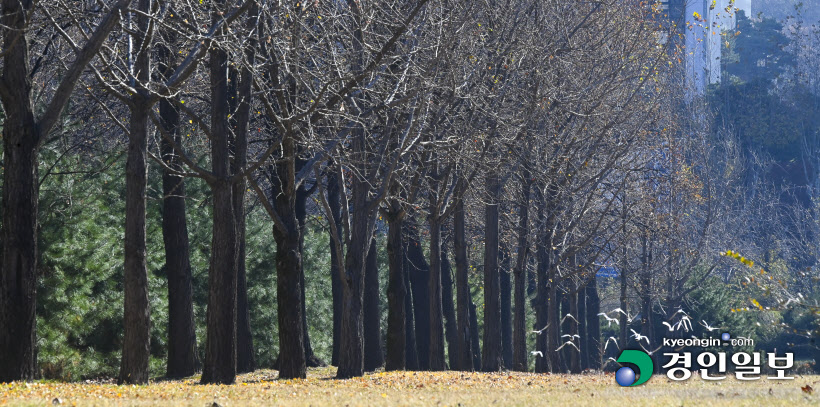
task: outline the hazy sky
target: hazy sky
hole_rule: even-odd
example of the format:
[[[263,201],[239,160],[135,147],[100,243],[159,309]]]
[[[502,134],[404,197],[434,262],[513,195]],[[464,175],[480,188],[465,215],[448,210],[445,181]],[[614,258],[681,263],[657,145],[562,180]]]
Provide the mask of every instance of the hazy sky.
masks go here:
[[[756,17],[759,12],[766,16],[773,17],[779,20],[791,15],[795,15],[795,10],[794,6],[799,3],[803,4],[802,12],[804,19],[813,22],[820,20],[820,0],[737,0],[737,4],[742,4],[741,1],[751,1],[752,16]]]
[[[751,1],[753,0],[736,0],[735,5],[738,8],[745,11],[746,15],[751,15]]]

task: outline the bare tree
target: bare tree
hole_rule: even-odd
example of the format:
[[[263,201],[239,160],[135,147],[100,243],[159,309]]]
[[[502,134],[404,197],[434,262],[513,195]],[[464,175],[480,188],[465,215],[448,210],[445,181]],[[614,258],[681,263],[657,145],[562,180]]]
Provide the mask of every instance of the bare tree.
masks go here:
[[[34,104],[35,91],[30,69],[29,33],[34,19],[38,17],[36,1],[9,0],[2,3],[3,66],[0,78],[0,95],[5,115],[3,130],[4,154],[2,257],[2,278],[0,282],[0,323],[4,328],[0,336],[0,382],[34,378],[37,374],[35,344],[35,320],[37,272],[38,152],[59,118],[85,68],[104,44],[110,32],[116,28],[120,15],[131,2],[127,0],[119,0],[108,9],[82,46],[71,42],[74,59],[67,67],[63,76],[52,90],[50,86],[42,91],[50,94],[44,112],[37,117]]]

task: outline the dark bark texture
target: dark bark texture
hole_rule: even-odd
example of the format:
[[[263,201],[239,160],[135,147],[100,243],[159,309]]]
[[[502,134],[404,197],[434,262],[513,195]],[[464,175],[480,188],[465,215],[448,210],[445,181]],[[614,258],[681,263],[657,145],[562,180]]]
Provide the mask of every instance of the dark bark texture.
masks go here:
[[[568,345],[563,348],[568,349],[569,357],[569,368],[572,373],[581,373],[580,352],[580,344],[579,323],[578,293],[573,290],[567,297],[569,313],[572,317],[567,317],[565,321],[568,325],[568,331],[565,331],[571,336],[564,339],[571,341],[575,346]]]
[[[451,369],[455,369],[459,362],[458,339],[457,341],[458,331],[454,305],[453,286],[453,279],[452,275],[451,264],[446,250],[442,250],[441,258],[442,280],[442,307],[445,319],[445,334],[447,342],[448,361]]]
[[[543,227],[538,234],[538,243],[536,246],[536,257],[537,261],[536,270],[536,294],[533,305],[536,315],[535,329],[538,333],[536,339],[536,347],[535,362],[535,373],[544,373],[548,371],[549,365],[547,354],[547,346],[548,310],[549,299],[547,275],[550,264],[549,252],[547,248],[548,241]],[[544,209],[539,207],[539,223],[544,221]]]
[[[469,264],[468,263],[465,230],[465,210],[463,200],[459,200],[456,204],[453,221],[454,229],[453,237],[456,267],[456,276],[455,280],[456,290],[458,334],[457,342],[459,357],[457,366],[451,367],[455,369],[469,371],[473,370],[473,348],[471,340],[472,332],[476,330],[476,325],[472,324],[470,306],[472,302],[469,288],[468,275]]]
[[[252,335],[247,287],[246,262],[246,213],[245,209],[246,181],[242,178],[233,182],[232,188],[233,208],[237,232],[237,292],[236,296],[237,306],[237,373],[246,373],[256,370],[256,363]],[[230,121],[232,128],[230,143],[231,150],[234,158],[231,163],[232,174],[240,173],[247,166],[248,132],[250,113],[252,74],[247,68],[243,68],[241,72],[235,69],[230,69],[231,77],[229,95],[229,106],[232,113]],[[252,59],[252,54],[248,56]]]
[[[416,345],[419,365],[418,370],[429,370],[430,342],[430,324],[429,277],[430,271],[427,263],[414,225],[408,225],[406,229],[406,268],[412,288],[412,297],[413,301]],[[407,222],[412,224],[415,222]]]
[[[503,365],[505,369],[511,369],[513,356],[512,339],[512,288],[510,264],[510,256],[508,250],[500,250],[500,265],[499,278],[500,282],[501,316],[501,331],[502,351]]]
[[[35,323],[37,274],[36,270],[37,256],[38,158],[40,138],[31,100],[32,83],[29,74],[29,60],[28,43],[24,34],[27,23],[26,15],[33,5],[32,1],[5,0],[2,5],[4,32],[3,44],[4,62],[2,80],[9,93],[3,96],[4,119],[3,124],[3,156],[4,160],[2,241],[3,249],[2,277],[0,281],[0,364],[0,382],[34,379],[36,375],[35,338]]]
[[[351,225],[351,236],[350,245],[345,257],[345,272],[341,282],[343,290],[341,340],[340,346],[339,365],[336,376],[341,379],[362,376],[364,372],[363,345],[363,302],[365,262],[370,245],[372,234],[374,219],[369,219],[370,214],[364,209],[367,205],[367,192],[369,188],[364,181],[354,180],[353,184],[354,208],[356,208]]]
[[[388,308],[385,371],[404,370],[407,366],[406,342],[407,330],[407,318],[406,311],[407,289],[405,282],[406,278],[404,270],[404,248],[402,236],[402,228],[404,212],[399,208],[397,199],[389,202],[385,216],[388,226],[387,249],[389,273],[387,290]]]
[[[302,298],[300,273],[301,267],[301,254],[299,250],[299,235],[297,221],[295,216],[283,217],[283,221],[289,226],[288,234],[275,230],[274,235],[277,242],[276,262],[277,278],[277,300],[278,310],[277,321],[279,325],[280,352],[278,360],[279,378],[283,379],[300,378],[306,377],[306,364],[304,346],[302,311],[301,298]],[[280,200],[287,200],[283,196]]]
[[[305,278],[304,263],[300,261],[300,275],[302,318],[303,333],[304,339],[305,361],[307,367],[320,367],[327,366],[325,362],[316,356],[311,344],[307,319],[306,297],[305,293],[306,287]],[[311,192],[305,188],[304,183],[297,189],[296,204],[296,214],[300,232],[299,252],[301,257],[304,252],[304,239],[306,232],[307,210],[307,201]],[[300,167],[305,164],[300,162]]]
[[[378,368],[384,365],[384,355],[382,349],[381,331],[380,327],[379,292],[379,274],[377,252],[376,238],[372,237],[370,246],[366,260],[365,273],[365,283],[363,303],[364,359],[364,367],[365,371],[374,371]]]
[[[295,183],[296,164],[291,160],[282,161],[276,164],[275,173],[271,180],[275,208],[281,219],[281,225],[275,225],[273,231],[276,247],[277,296],[280,351],[278,359],[279,378],[283,379],[302,378],[306,377],[306,367],[303,312],[301,231],[298,216],[297,187]],[[291,134],[286,134],[282,144],[283,153],[290,157],[296,157],[296,142]]]
[[[525,169],[521,177],[523,182],[521,199],[519,206],[518,245],[516,263],[514,271],[514,290],[513,333],[512,340],[513,356],[512,369],[518,371],[527,371],[528,367],[526,343],[526,309],[526,301],[525,287],[527,275],[527,268],[529,245],[528,241],[529,225],[530,174]]]
[[[150,311],[148,287],[146,236],[146,189],[148,178],[147,156],[149,115],[150,107],[145,86],[150,79],[150,58],[147,50],[142,50],[136,56],[134,67],[137,73],[134,86],[138,92],[131,98],[130,121],[126,166],[126,202],[124,248],[124,329],[122,355],[118,384],[144,384],[148,382],[149,376],[150,341]],[[147,16],[139,14],[135,17],[137,28],[137,41],[147,40],[149,20]],[[139,0],[138,8],[143,14],[151,10],[151,0]]]
[[[36,270],[37,248],[37,237],[36,233],[38,194],[38,149],[33,112],[29,106],[10,107],[4,103],[6,117],[3,126],[4,164],[2,241],[3,245],[2,278],[0,282],[0,366],[0,382],[34,379],[36,374],[35,343],[35,320],[37,275]],[[9,76],[8,67],[4,71],[4,81],[18,79],[26,83],[28,77]],[[9,55],[20,51],[15,49],[6,51],[6,68],[9,63]]]
[[[482,356],[482,370],[488,372],[499,371],[503,368],[501,333],[500,286],[499,275],[499,217],[500,183],[496,174],[489,174],[486,179],[486,187],[489,201],[485,206],[485,240],[484,263],[484,328]]]
[[[442,292],[441,276],[442,272],[441,261],[441,227],[437,216],[432,216],[429,222],[430,228],[430,239],[429,243],[430,255],[430,269],[428,283],[428,303],[430,320],[429,331],[429,369],[433,371],[440,371],[446,369],[445,356],[444,329],[443,325]]]
[[[405,297],[405,347],[406,370],[420,370],[416,337],[415,322],[412,291],[410,280],[408,273],[408,264],[405,257],[402,258],[403,266],[405,271],[404,276],[405,286],[407,290]],[[405,250],[402,250],[402,254],[406,256],[406,242],[403,243]]]
[[[472,352],[472,370],[476,371],[480,371],[482,366],[481,355],[482,355],[479,340],[478,324],[476,306],[471,300],[469,305],[470,307],[470,314],[471,326],[476,328],[471,330],[471,338],[470,336]]]
[[[236,220],[234,213],[235,204],[230,174],[229,130],[225,115],[228,110],[228,96],[227,53],[223,50],[214,47],[210,52],[210,68],[212,105],[211,110],[211,150],[213,179],[209,180],[213,202],[213,228],[211,258],[209,273],[209,293],[207,315],[207,328],[204,365],[201,380],[203,384],[215,383],[230,384],[235,382],[237,367],[237,300],[237,270],[238,250]],[[219,18],[215,12],[214,21]]]
[[[586,328],[586,292],[584,287],[581,287],[577,294],[577,321],[579,340],[578,344],[580,349],[579,356],[580,369],[584,370],[589,368],[589,359],[588,340]]]
[[[147,383],[149,374],[150,336],[150,317],[146,255],[145,195],[147,180],[147,143],[148,109],[142,106],[136,106],[132,109],[126,168],[126,199],[124,283],[124,333],[121,365],[118,383],[139,384]]]
[[[163,137],[160,141],[162,158],[170,170],[163,170],[162,230],[166,261],[165,266],[168,282],[168,356],[165,376],[172,378],[192,376],[200,367],[197,351],[193,302],[193,281],[190,260],[190,246],[187,226],[184,177],[177,175],[172,171],[183,171],[182,163],[171,142],[181,146],[182,140],[179,130],[180,116],[172,101],[164,99],[159,101],[160,122],[170,141]],[[162,46],[159,50],[160,69],[166,77],[171,75],[174,69],[173,54],[168,48]],[[175,43],[174,38],[165,38],[171,43]]]
[[[600,318],[598,315],[600,312],[600,301],[597,286],[597,282],[594,275],[585,287],[586,301],[586,322],[588,343],[587,348],[589,351],[589,369],[601,369],[600,337],[601,335],[600,328]]]
[[[330,261],[330,272],[332,296],[332,317],[333,323],[332,350],[331,365],[338,366],[341,323],[341,292],[339,264],[340,260],[336,250],[334,241],[332,237],[329,239]],[[327,176],[327,195],[328,205],[331,212],[331,221],[335,223],[337,232],[342,230],[341,215],[340,188],[338,178],[338,174],[334,172],[329,172]]]

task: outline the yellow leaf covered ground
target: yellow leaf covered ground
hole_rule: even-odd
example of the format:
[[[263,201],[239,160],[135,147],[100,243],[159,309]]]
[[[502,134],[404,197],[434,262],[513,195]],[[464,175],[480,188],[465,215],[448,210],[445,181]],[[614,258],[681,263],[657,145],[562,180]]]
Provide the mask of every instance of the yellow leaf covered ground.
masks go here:
[[[27,406],[73,405],[86,406],[212,406],[215,401],[221,406],[320,406],[333,405],[354,406],[387,405],[480,406],[493,405],[592,405],[613,406],[714,405],[719,406],[820,405],[820,391],[808,392],[800,389],[807,385],[814,389],[820,389],[820,376],[803,376],[791,381],[777,381],[762,379],[756,382],[741,382],[728,378],[724,381],[715,383],[694,379],[684,382],[671,382],[661,375],[655,376],[647,384],[634,388],[623,388],[615,384],[612,374],[558,375],[545,375],[526,373],[397,372],[380,372],[349,380],[333,380],[334,368],[310,370],[307,380],[276,381],[276,371],[264,370],[240,376],[235,386],[204,386],[197,384],[197,378],[175,381],[157,381],[147,386],[118,386],[113,384],[44,382],[0,384],[0,405]]]

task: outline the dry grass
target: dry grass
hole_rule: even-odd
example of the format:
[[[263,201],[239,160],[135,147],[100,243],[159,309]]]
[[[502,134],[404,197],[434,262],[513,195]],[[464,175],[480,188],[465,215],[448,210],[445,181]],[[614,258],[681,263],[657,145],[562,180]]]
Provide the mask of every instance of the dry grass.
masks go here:
[[[807,393],[800,388],[806,385],[820,389],[820,376],[803,376],[791,381],[774,381],[763,378],[756,382],[741,382],[728,378],[724,381],[715,383],[694,379],[684,382],[671,382],[663,376],[655,376],[647,384],[634,388],[620,388],[611,374],[559,375],[542,375],[522,373],[491,374],[450,372],[381,372],[350,380],[333,380],[333,368],[311,370],[307,380],[277,381],[275,371],[265,370],[239,377],[238,384],[230,386],[198,386],[196,378],[177,381],[159,381],[147,386],[120,386],[102,383],[57,383],[49,382],[0,384],[0,405],[29,406],[49,406],[57,398],[62,405],[97,406],[210,406],[215,402],[222,406],[273,406],[277,405],[304,406],[346,405],[353,406],[388,405],[484,406],[491,405],[606,405],[653,406],[710,405],[719,406],[820,405],[820,392]]]

